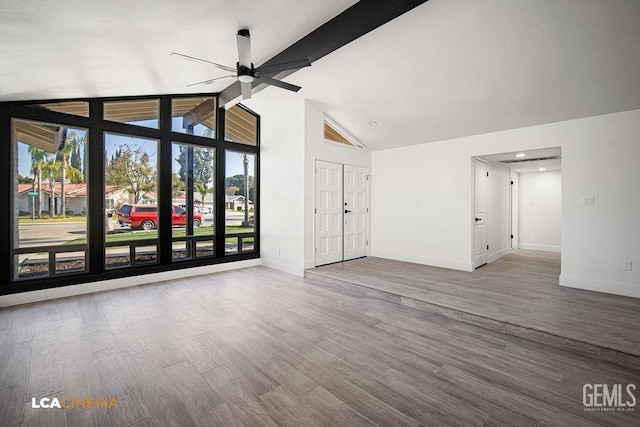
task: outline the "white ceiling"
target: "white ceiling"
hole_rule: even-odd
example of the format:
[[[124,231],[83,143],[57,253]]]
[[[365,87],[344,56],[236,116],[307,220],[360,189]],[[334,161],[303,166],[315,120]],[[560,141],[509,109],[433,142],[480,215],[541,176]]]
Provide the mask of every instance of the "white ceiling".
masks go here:
[[[373,150],[427,142],[640,108],[640,0],[431,0],[284,79],[304,87],[298,94],[283,93],[278,96],[302,96],[311,100]],[[225,74],[215,68],[170,57],[169,52],[176,51],[230,65],[237,61],[235,32],[243,26],[251,29],[254,64],[260,64],[351,5],[355,0],[283,0],[264,2],[254,0],[112,1],[85,0],[39,1],[2,0],[0,8],[0,100],[15,100],[221,91],[230,81],[187,89],[185,84]],[[254,95],[259,98],[281,90],[271,88]],[[379,123],[375,128],[367,125],[372,119]]]
[[[240,28],[249,28],[252,36],[253,63],[259,65],[354,4],[356,0],[279,0],[275,1],[229,0],[70,0],[58,1],[36,0],[1,0],[0,8],[0,101],[85,97],[207,92],[218,92],[234,81],[230,78],[211,85],[184,88],[187,84],[226,74],[209,65],[192,62],[169,56],[173,50],[234,67],[237,60],[236,33]]]
[[[290,76],[287,80],[303,87],[301,94],[314,102],[373,150],[441,140],[640,108],[640,0],[431,0],[418,7]],[[375,128],[367,125],[372,119],[379,123]]]

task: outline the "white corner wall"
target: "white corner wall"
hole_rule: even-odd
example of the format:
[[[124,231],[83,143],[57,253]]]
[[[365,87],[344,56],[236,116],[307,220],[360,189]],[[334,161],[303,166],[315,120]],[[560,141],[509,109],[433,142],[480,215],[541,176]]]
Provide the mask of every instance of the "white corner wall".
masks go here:
[[[518,227],[519,240],[518,244],[520,249],[556,252],[561,252],[561,222],[562,200],[562,175],[560,171],[548,171],[546,172],[528,172],[519,174]]]
[[[313,268],[315,264],[315,238],[314,217],[315,181],[315,161],[319,160],[362,167],[371,170],[371,152],[367,150],[362,150],[324,142],[322,140],[323,111],[314,102],[306,100],[305,105],[305,122],[304,189],[304,268]]]
[[[273,90],[265,90],[245,104],[261,115],[260,164],[260,244],[261,260],[265,266],[301,276],[303,275],[304,221],[304,148],[305,144],[304,121],[304,99],[295,95],[281,94]]]
[[[636,190],[640,179],[640,110],[625,112],[399,148],[372,152],[372,194],[371,201],[372,255],[469,271],[472,265],[472,225],[471,157],[539,148],[562,147],[563,158],[562,187],[562,266],[560,285],[640,297],[640,223],[637,219],[640,212],[640,192]],[[581,206],[581,196],[595,197],[595,206]],[[622,259],[633,261],[635,270],[622,271]],[[398,210],[399,200],[403,201],[404,209]]]

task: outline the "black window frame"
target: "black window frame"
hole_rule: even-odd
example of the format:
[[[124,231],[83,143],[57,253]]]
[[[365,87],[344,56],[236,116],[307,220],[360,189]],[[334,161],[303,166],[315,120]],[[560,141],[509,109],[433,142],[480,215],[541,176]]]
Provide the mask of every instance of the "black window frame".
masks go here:
[[[54,99],[4,102],[0,103],[0,140],[4,141],[0,150],[0,179],[9,186],[9,191],[0,192],[0,212],[6,220],[0,222],[0,233],[13,237],[0,244],[0,260],[10,267],[0,274],[0,295],[60,287],[105,280],[260,258],[260,116],[243,105],[242,108],[256,117],[257,144],[253,146],[225,140],[225,108],[218,103],[218,94],[212,93],[187,94],[121,97]],[[14,258],[13,229],[16,219],[14,209],[14,145],[12,139],[12,119],[32,120],[88,129],[88,145],[86,153],[90,165],[87,178],[88,198],[86,272],[52,277],[28,279],[14,279],[13,274]],[[158,213],[159,223],[157,245],[157,263],[134,265],[133,258],[129,268],[115,269],[105,269],[105,178],[104,133],[111,133],[158,140]],[[215,217],[215,256],[172,262],[172,196],[171,192],[172,146],[174,142],[216,149],[215,164],[215,196],[213,213]],[[254,232],[246,235],[254,239],[254,251],[225,256],[225,206],[224,191],[226,166],[224,154],[228,150],[255,154],[255,181],[256,195],[254,216],[255,220]],[[193,135],[172,131],[172,99],[195,97],[216,98],[216,138]],[[104,102],[145,100],[160,99],[159,129],[103,120]],[[89,118],[30,106],[43,103],[84,101],[89,103]],[[137,245],[131,245],[131,251],[135,251]]]

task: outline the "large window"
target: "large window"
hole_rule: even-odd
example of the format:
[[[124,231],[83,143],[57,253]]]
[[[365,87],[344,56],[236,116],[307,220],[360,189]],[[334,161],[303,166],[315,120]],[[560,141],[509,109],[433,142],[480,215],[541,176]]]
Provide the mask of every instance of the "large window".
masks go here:
[[[226,151],[225,205],[225,254],[233,254],[251,252],[255,249],[255,233],[256,194],[255,165],[255,155],[246,152]]]
[[[215,232],[214,221],[215,211],[214,207],[215,201],[214,193],[215,189],[214,181],[215,173],[215,149],[174,143],[172,151],[173,164],[172,181],[172,260],[177,261],[195,258],[210,257],[215,255]]]
[[[105,149],[105,190],[106,211],[105,228],[106,233],[105,244],[106,249],[105,264],[106,269],[118,268],[151,263],[155,263],[157,259],[159,217],[158,206],[158,140],[108,133],[104,133]]]
[[[10,267],[0,274],[0,294],[16,292],[230,261],[259,257],[259,116],[239,104],[227,110],[217,105],[217,95],[171,96],[0,103],[0,141],[10,141],[0,145],[0,170],[10,176],[9,191],[0,193],[0,208],[6,220],[0,231],[9,237],[0,246],[1,261]]]
[[[85,152],[88,143],[87,130],[56,124],[14,119],[12,129],[14,149],[14,183],[12,192],[14,209],[13,222],[13,279],[26,279],[38,277],[48,277],[86,271],[87,243],[87,181],[88,165]]]

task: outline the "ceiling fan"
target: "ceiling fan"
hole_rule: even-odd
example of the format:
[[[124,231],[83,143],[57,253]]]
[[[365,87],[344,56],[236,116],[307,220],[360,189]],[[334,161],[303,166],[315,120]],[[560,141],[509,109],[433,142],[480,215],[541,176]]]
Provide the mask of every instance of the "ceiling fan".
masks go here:
[[[209,64],[234,74],[214,78],[190,84],[187,87],[212,83],[217,80],[232,77],[236,77],[241,87],[242,99],[247,99],[251,98],[252,83],[255,81],[296,92],[302,88],[273,78],[267,75],[289,70],[294,70],[312,65],[308,59],[302,59],[264,66],[255,68],[251,60],[251,49],[250,34],[248,29],[242,29],[237,32],[238,61],[235,68],[176,52],[172,52],[171,55],[179,56],[186,59]]]

